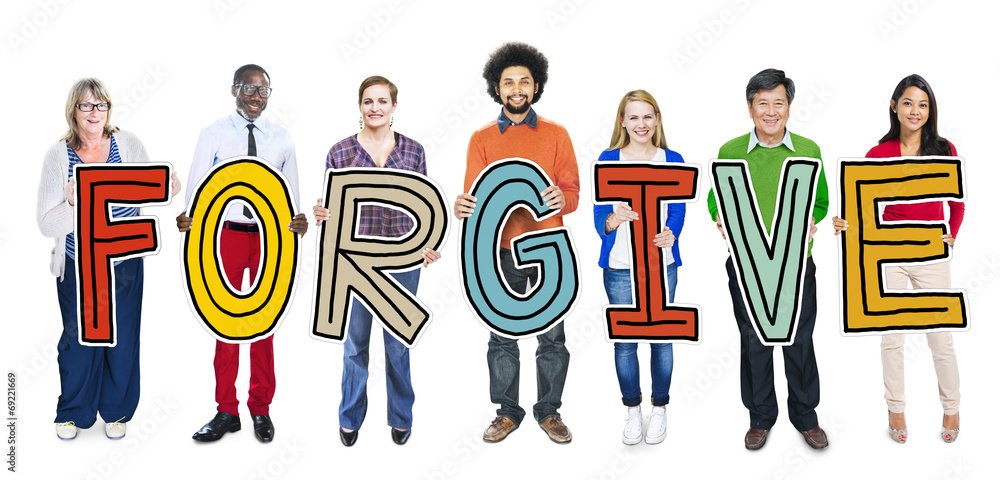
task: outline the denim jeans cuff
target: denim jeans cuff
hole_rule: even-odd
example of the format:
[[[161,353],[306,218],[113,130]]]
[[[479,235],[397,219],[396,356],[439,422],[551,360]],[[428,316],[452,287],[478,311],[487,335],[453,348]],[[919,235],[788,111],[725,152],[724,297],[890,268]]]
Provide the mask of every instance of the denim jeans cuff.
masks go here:
[[[554,413],[549,413],[542,416],[537,417],[536,419],[539,425],[540,425],[545,422],[545,420],[551,417],[558,416],[559,416],[559,412],[552,412]]]
[[[670,397],[668,394],[665,398],[661,399],[662,398],[651,397],[651,402],[654,407],[659,407],[667,405],[669,402]]]
[[[625,406],[631,407],[635,407],[640,405],[642,401],[641,395],[638,397],[634,397],[628,398],[622,397],[622,401]]]

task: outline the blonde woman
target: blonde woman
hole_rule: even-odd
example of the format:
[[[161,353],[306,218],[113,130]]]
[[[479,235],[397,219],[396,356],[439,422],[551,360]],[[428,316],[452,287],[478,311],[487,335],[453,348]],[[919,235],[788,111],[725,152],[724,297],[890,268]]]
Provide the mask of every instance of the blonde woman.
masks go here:
[[[616,124],[609,148],[599,156],[599,161],[658,161],[684,163],[681,155],[668,149],[662,127],[660,110],[654,98],[645,90],[635,90],[627,93],[620,102],[615,120]],[[604,282],[610,304],[633,304],[629,242],[629,222],[639,219],[626,202],[615,205],[594,205],[595,227],[602,243],[598,266],[604,269]],[[639,443],[643,438],[637,343],[617,342],[614,344],[616,369],[623,402],[628,409],[622,441],[630,445]],[[666,422],[665,407],[668,402],[673,362],[672,343],[651,343],[652,411],[645,439],[646,443],[653,444],[662,442],[666,434]],[[664,229],[654,235],[654,245],[664,249],[667,265],[665,269],[669,291],[669,300],[673,302],[677,276],[677,268],[682,264],[677,239],[682,229],[686,210],[684,203],[669,203]]]
[[[74,218],[74,166],[78,164],[148,162],[149,158],[143,145],[135,135],[121,130],[110,122],[112,110],[111,96],[105,84],[96,78],[85,78],[76,82],[70,90],[65,107],[68,132],[48,149],[44,160],[37,201],[37,221],[42,234],[55,240],[49,269],[58,279],[56,285],[64,329],[58,343],[58,358],[61,392],[57,403],[56,432],[59,439],[68,440],[76,438],[79,428],[87,429],[95,423],[98,413],[105,422],[105,434],[111,440],[125,437],[127,422],[131,420],[139,401],[139,335],[144,274],[142,257],[114,262],[116,311],[117,345],[113,347],[84,346],[79,343],[76,290]],[[115,218],[139,215],[136,207],[114,206],[111,211]],[[179,183],[174,176],[173,195],[179,191]]]

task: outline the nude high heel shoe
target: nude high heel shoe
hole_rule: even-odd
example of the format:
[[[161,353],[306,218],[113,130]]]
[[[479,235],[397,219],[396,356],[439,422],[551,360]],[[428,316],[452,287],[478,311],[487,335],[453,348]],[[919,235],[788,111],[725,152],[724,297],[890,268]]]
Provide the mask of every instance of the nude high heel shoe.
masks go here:
[[[947,429],[942,426],[941,432],[941,436],[943,440],[947,443],[952,443],[956,440],[959,433],[959,428],[951,429]]]
[[[900,444],[905,444],[907,437],[907,429],[905,428],[898,430],[892,427],[890,421],[889,425],[889,429],[890,437],[896,442]]]

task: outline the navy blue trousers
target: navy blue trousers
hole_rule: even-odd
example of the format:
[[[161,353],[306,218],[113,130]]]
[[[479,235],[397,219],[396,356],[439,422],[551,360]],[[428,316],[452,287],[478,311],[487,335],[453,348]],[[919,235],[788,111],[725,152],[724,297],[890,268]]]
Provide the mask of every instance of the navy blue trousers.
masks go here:
[[[75,262],[67,258],[64,279],[56,282],[64,330],[58,344],[58,359],[61,389],[57,407],[56,423],[73,421],[78,428],[88,428],[94,425],[98,412],[106,423],[117,421],[128,422],[132,418],[138,403],[140,390],[139,359],[139,338],[143,284],[143,258],[128,259],[115,267],[115,287],[117,342],[116,347],[102,347],[84,346],[79,343],[76,292],[76,279]]]
[[[780,347],[783,355],[788,392],[787,406],[789,419],[795,428],[800,431],[810,430],[819,424],[815,410],[820,400],[820,383],[812,337],[817,313],[815,265],[811,257],[807,261],[800,315],[793,345]],[[751,428],[769,429],[775,424],[778,414],[778,404],[774,387],[773,354],[774,347],[762,345],[744,305],[741,292],[731,256],[726,264],[734,312],[741,335],[741,384],[742,400],[749,412]]]

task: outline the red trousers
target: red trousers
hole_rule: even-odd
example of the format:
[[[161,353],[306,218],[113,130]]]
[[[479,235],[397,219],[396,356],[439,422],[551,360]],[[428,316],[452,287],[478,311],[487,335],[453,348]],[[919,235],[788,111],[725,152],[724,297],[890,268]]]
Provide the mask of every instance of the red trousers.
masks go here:
[[[249,271],[249,282],[252,286],[257,276],[260,258],[260,240],[258,232],[246,232],[223,228],[221,233],[220,246],[223,266],[230,283],[235,290],[242,290],[245,269]],[[250,344],[250,354],[251,370],[249,396],[247,403],[251,415],[267,415],[275,390],[275,376],[273,350],[273,335]],[[239,355],[240,345],[222,342],[217,340],[214,363],[216,382],[216,399],[218,411],[238,415],[238,402],[235,384],[239,367]]]

